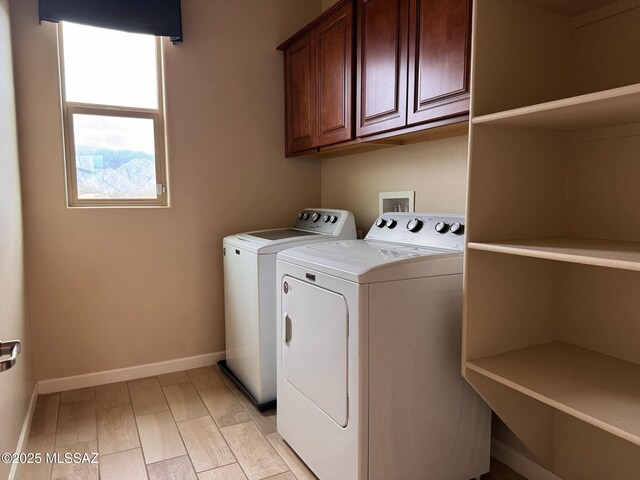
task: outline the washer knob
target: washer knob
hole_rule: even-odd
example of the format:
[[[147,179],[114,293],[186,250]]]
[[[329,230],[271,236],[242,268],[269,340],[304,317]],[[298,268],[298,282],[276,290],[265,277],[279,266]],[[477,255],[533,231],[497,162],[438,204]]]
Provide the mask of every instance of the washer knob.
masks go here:
[[[304,212],[301,212],[299,213],[297,218],[300,219],[302,219],[304,214],[302,213]]]
[[[338,219],[338,217],[334,215],[332,215],[330,219],[331,223],[336,223],[336,222]]]
[[[458,222],[456,222],[451,225],[450,230],[453,234],[460,235],[464,233],[464,225]]]
[[[324,215],[323,217],[323,221],[326,223],[328,223],[330,219],[330,216],[328,215]]]
[[[313,214],[312,219],[313,222],[317,222],[320,219],[321,215],[317,212]]]
[[[387,223],[385,219],[383,218],[379,218],[376,222],[376,226],[379,228],[383,228]]]
[[[387,228],[392,229],[397,225],[397,224],[396,220],[391,218],[387,222]]]
[[[309,214],[305,212],[303,215],[303,220],[307,220],[309,218]]]
[[[420,230],[422,228],[423,224],[422,220],[418,219],[419,218],[415,218],[410,221],[409,221],[407,225],[407,229],[411,232],[416,232]]]
[[[435,230],[439,233],[445,233],[448,229],[449,227],[447,223],[442,221],[439,221],[435,226]]]

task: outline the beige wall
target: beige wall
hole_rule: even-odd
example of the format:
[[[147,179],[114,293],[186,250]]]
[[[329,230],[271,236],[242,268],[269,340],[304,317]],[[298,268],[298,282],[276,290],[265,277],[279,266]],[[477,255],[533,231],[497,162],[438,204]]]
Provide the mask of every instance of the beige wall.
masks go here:
[[[286,225],[300,208],[320,204],[320,165],[318,159],[284,159],[282,58],[275,46],[320,12],[320,0],[183,0],[184,44],[165,46],[171,209],[68,209],[65,205],[64,171],[57,66],[56,27],[51,24],[37,24],[37,0],[13,0],[12,4],[21,156],[22,161],[31,315],[33,322],[36,378],[46,379],[148,363],[224,350],[224,330],[221,241],[228,233]]]
[[[356,218],[358,229],[366,233],[378,214],[378,192],[395,191],[415,190],[415,211],[420,212],[445,213],[464,213],[466,198],[467,152],[468,137],[465,135],[422,143],[391,148],[377,151],[322,160],[322,206],[327,207],[344,208],[353,212]]]
[[[9,23],[9,9],[8,0],[0,0],[0,340],[20,339],[22,343],[22,351],[15,366],[11,369],[0,373],[0,452],[11,452],[15,451],[34,385],[30,333],[25,297],[25,289],[21,203],[17,140]],[[9,473],[9,465],[0,462],[0,478],[7,478]]]
[[[337,1],[338,0],[322,0],[322,10],[324,10],[326,9]]]

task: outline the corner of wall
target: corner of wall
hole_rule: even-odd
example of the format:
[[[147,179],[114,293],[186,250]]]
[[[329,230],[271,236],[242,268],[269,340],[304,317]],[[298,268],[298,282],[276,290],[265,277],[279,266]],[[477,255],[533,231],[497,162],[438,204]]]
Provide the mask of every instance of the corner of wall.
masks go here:
[[[0,374],[0,424],[2,428],[0,439],[0,452],[14,452],[25,447],[29,425],[37,392],[35,388],[32,359],[31,334],[26,297],[21,187],[18,148],[18,139],[14,83],[9,4],[9,0],[0,0],[0,89],[0,116],[3,120],[0,124],[0,169],[3,173],[0,178],[0,245],[4,245],[0,253],[0,303],[3,307],[0,311],[0,332],[2,340],[20,339],[22,343],[22,350],[14,367]],[[1,463],[0,468],[0,477],[6,478],[14,475],[12,465]]]

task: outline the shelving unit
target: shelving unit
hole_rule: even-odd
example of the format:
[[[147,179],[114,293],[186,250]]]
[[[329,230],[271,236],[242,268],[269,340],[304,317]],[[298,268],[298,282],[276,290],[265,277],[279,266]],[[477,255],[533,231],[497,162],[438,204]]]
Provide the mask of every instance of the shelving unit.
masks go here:
[[[470,170],[468,187],[465,314],[463,334],[464,375],[544,467],[566,480],[636,479],[640,468],[640,285],[640,60],[630,46],[640,44],[640,0],[475,0],[472,75]]]

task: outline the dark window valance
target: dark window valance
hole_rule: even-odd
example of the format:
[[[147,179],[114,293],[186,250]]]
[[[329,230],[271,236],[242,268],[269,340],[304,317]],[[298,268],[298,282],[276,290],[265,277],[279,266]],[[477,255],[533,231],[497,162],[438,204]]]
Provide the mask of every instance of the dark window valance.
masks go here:
[[[39,20],[52,22],[67,21],[87,25],[124,31],[170,37],[173,43],[182,42],[181,0],[39,0]]]

